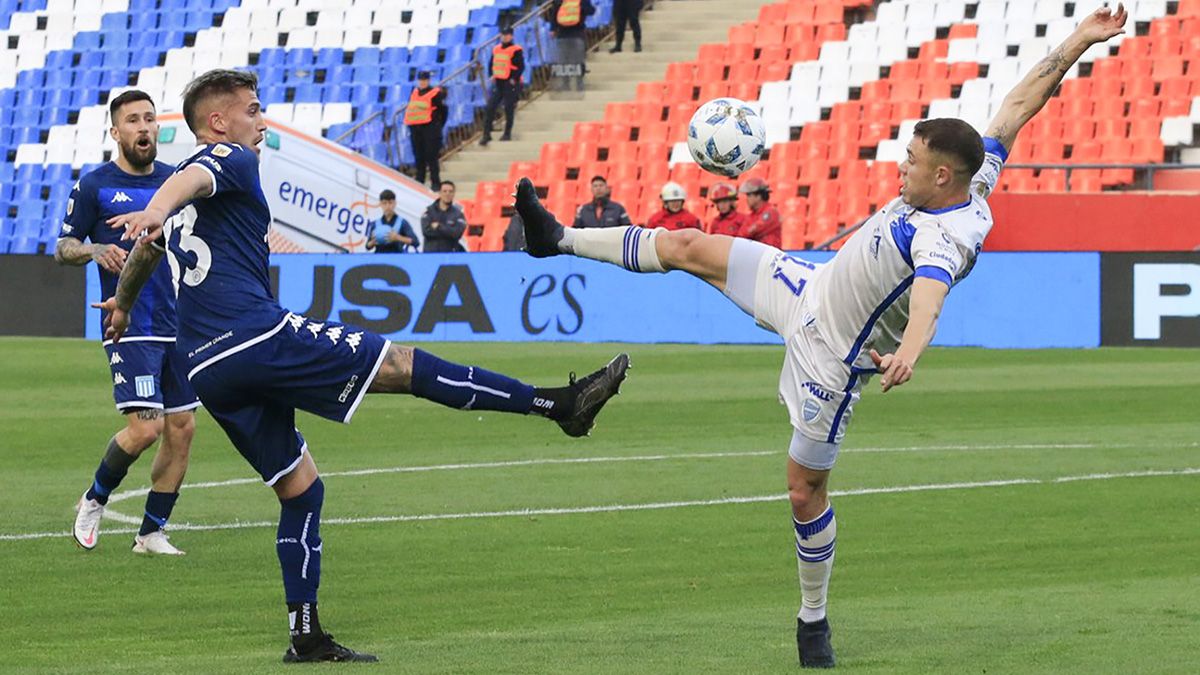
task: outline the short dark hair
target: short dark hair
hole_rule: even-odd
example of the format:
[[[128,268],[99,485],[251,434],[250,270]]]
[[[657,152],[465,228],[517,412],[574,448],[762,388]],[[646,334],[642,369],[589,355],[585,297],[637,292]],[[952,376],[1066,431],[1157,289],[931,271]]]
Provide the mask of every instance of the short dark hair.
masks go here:
[[[456,184],[450,180],[442,180],[439,184],[439,189],[448,185],[451,187],[456,188]]]
[[[196,77],[185,89],[183,99],[183,111],[186,122],[194,134],[198,134],[202,126],[202,120],[196,119],[197,107],[200,102],[212,96],[229,94],[241,89],[249,89],[256,92],[258,85],[257,75],[252,72],[227,69],[214,69]]]
[[[156,107],[152,97],[144,91],[133,89],[124,92],[112,99],[109,105],[110,119],[113,125],[116,125],[117,114],[121,107],[129,103],[140,101],[148,101],[154,107]]]
[[[607,181],[605,177],[601,175],[596,175],[591,178],[590,183],[593,183],[598,181],[607,185]]]
[[[395,193],[389,189],[384,189],[379,195],[379,201],[394,201],[396,197]]]
[[[938,118],[920,121],[914,128],[914,137],[924,139],[929,149],[959,159],[963,165],[960,177],[965,182],[977,173],[984,161],[984,148],[982,139],[977,131],[969,124],[963,120],[951,118]]]

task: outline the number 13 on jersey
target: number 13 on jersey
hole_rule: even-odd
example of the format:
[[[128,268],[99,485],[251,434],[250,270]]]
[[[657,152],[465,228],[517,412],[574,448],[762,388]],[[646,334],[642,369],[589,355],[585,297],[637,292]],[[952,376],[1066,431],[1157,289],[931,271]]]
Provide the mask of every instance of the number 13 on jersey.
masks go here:
[[[167,255],[176,287],[181,283],[193,287],[200,285],[207,276],[212,262],[211,247],[193,232],[197,217],[195,206],[189,205],[169,218],[165,225],[169,250],[177,255]]]

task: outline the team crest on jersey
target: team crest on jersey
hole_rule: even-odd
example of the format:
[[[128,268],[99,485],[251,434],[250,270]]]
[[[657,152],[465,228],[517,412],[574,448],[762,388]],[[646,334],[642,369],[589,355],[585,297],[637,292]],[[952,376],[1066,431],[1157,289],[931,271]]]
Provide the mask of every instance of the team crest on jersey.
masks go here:
[[[155,389],[154,377],[150,375],[145,376],[135,376],[135,391],[138,396],[144,398],[149,398],[154,395]]]
[[[214,156],[221,158],[228,157],[232,153],[232,149],[228,146],[223,144],[217,144],[212,148],[211,153]]]
[[[70,234],[73,232],[73,228],[71,225],[64,223],[62,227],[62,232],[65,234]]]
[[[66,208],[66,213],[68,217],[73,213],[74,203],[74,198],[69,198]]]

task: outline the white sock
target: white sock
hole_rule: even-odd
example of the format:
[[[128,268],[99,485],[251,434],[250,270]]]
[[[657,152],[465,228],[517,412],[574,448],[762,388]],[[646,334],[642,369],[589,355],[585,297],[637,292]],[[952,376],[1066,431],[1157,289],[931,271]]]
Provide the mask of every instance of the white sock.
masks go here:
[[[828,587],[833,564],[836,535],[836,522],[831,504],[817,519],[806,522],[794,521],[802,601],[798,616],[804,623],[811,623],[823,619],[826,614],[826,603]]]
[[[666,272],[657,255],[655,240],[663,228],[651,229],[635,226],[605,228],[564,228],[564,235],[558,245],[563,252],[618,265],[632,272]]]

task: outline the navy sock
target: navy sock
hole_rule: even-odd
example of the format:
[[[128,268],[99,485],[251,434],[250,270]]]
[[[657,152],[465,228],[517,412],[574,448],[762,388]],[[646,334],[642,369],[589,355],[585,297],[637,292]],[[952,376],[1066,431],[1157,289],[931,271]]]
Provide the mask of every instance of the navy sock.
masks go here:
[[[105,455],[95,472],[93,486],[87,491],[86,498],[97,501],[102,504],[107,504],[109,496],[119,485],[127,473],[129,467],[137,458],[125,452],[114,437],[109,441]]]
[[[321,548],[322,544],[319,533],[320,515],[324,494],[323,481],[318,477],[305,492],[293,498],[280,500],[281,507],[276,546],[284,583],[286,602],[290,605],[301,603],[316,604],[320,577]]]
[[[489,410],[525,414],[533,411],[534,388],[517,380],[478,367],[455,364],[440,359],[420,349],[413,349],[412,393],[416,396],[450,407],[468,410]]]
[[[179,496],[178,492],[169,493],[152,491],[147,496],[143,521],[138,534],[142,536],[165,528],[170,515]]]

